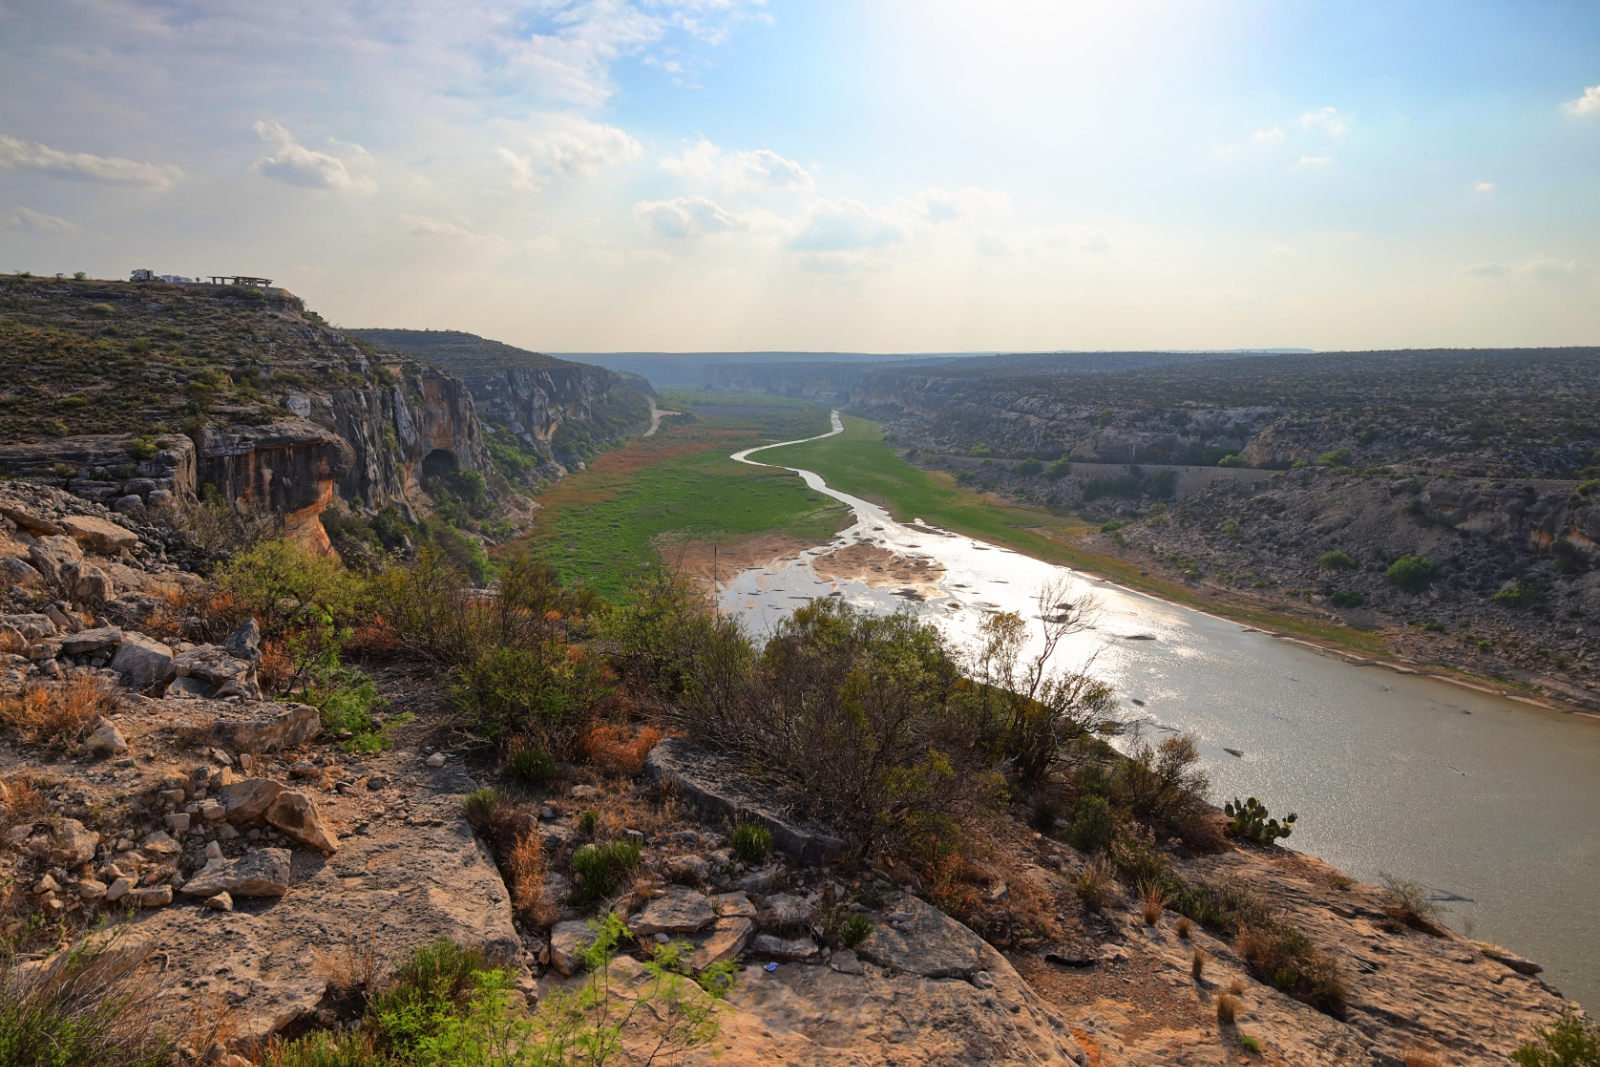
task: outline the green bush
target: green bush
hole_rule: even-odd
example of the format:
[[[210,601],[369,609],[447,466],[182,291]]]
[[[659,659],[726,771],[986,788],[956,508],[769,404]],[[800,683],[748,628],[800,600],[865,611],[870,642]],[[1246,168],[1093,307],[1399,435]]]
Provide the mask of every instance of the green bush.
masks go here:
[[[1348,570],[1357,567],[1356,560],[1343,551],[1334,550],[1323,554],[1318,561],[1318,566],[1323,569],[1332,570]]]
[[[530,737],[547,752],[567,756],[591,723],[593,706],[609,693],[602,667],[580,649],[553,642],[538,648],[489,648],[475,660],[456,669],[450,692],[455,706],[463,712],[467,725],[479,736],[495,741],[512,734]]]
[[[364,597],[361,581],[351,574],[334,558],[314,555],[286,539],[280,538],[263,542],[239,554],[215,576],[216,584],[234,596],[239,614],[256,618],[266,639],[277,639],[301,624],[304,608],[322,607],[331,617],[331,624],[338,625],[353,618]]]
[[[499,806],[499,794],[493,787],[482,787],[465,795],[462,802],[463,812],[470,822],[476,826],[486,824],[495,814]]]
[[[597,809],[589,808],[580,813],[578,820],[578,828],[580,833],[586,836],[592,836],[598,831],[601,814]]]
[[[507,772],[513,779],[534,785],[541,785],[556,777],[559,772],[558,764],[546,751],[535,746],[525,745],[513,749],[507,759]]]
[[[1293,813],[1287,815],[1281,825],[1276,819],[1269,819],[1269,810],[1254,796],[1243,802],[1238,800],[1225,804],[1224,812],[1231,820],[1227,829],[1234,836],[1261,845],[1272,845],[1278,839],[1288,839],[1298,816]]]
[[[1104,853],[1110,849],[1115,835],[1115,821],[1110,805],[1105,798],[1097,796],[1086,796],[1077,803],[1072,824],[1067,836],[1068,841],[1074,848],[1087,853]]]
[[[1051,463],[1045,471],[1046,478],[1052,482],[1057,481],[1069,474],[1071,470],[1071,463],[1065,458],[1060,458]]]
[[[872,933],[874,928],[872,923],[863,914],[853,913],[845,919],[841,929],[841,938],[846,947],[854,949],[864,942]]]
[[[1038,474],[1043,470],[1043,465],[1038,459],[1032,458],[1028,458],[1017,464],[1013,469],[1014,473],[1026,477],[1030,477]]]
[[[773,836],[769,828],[751,823],[740,823],[734,830],[731,836],[731,846],[735,854],[747,864],[755,865],[764,861],[773,844]]]
[[[133,439],[126,448],[127,455],[133,460],[143,462],[151,459],[159,452],[155,442],[151,437],[141,436]]]
[[[1348,449],[1334,449],[1326,452],[1317,457],[1314,465],[1335,468],[1343,468],[1349,466],[1351,455]]]
[[[1575,1012],[1569,1010],[1557,1023],[1535,1030],[1535,1038],[1521,1045],[1511,1056],[1520,1067],[1600,1067],[1600,1031]]]
[[[1336,607],[1344,608],[1361,606],[1364,602],[1363,594],[1357,591],[1336,591],[1329,596],[1330,603]]]
[[[1543,593],[1536,585],[1519,580],[1515,580],[1494,594],[1493,598],[1496,603],[1515,608],[1528,607],[1539,603],[1543,598]]]
[[[1248,1052],[1259,1054],[1262,1052],[1262,1045],[1257,1039],[1249,1035],[1241,1034],[1239,1040],[1241,1048]]]
[[[1425,555],[1415,554],[1407,554],[1395,561],[1386,571],[1385,581],[1409,593],[1420,593],[1426,590],[1439,575],[1439,567]]]
[[[975,458],[984,458],[989,457],[993,454],[990,448],[987,444],[980,443],[972,446],[968,451],[968,455]]]
[[[1102,429],[1109,425],[1115,417],[1116,413],[1115,408],[1105,408],[1100,413],[1097,419],[1096,428]]]
[[[1135,521],[1131,519],[1115,519],[1102,524],[1099,529],[1101,533],[1111,533],[1124,528],[1132,524]]]
[[[379,695],[372,679],[358,670],[336,666],[314,671],[312,684],[297,694],[300,700],[317,708],[323,728],[337,737],[347,732],[352,735],[344,745],[346,751],[373,752],[388,750],[393,744],[392,734],[395,729],[412,721],[411,713],[392,714],[380,723],[373,713],[389,702]]]
[[[108,1067],[155,1067],[169,1063],[174,1055],[171,1043],[151,1027],[151,993],[134,976],[147,954],[115,951],[112,940],[97,938],[39,964],[32,965],[17,957],[11,931],[0,944],[0,1063],[10,1067],[75,1067],[80,1064]]]
[[[1219,459],[1217,465],[1224,468],[1248,468],[1249,464],[1244,458],[1236,454],[1228,454]]]
[[[624,840],[615,840],[602,844],[586,844],[573,854],[571,864],[579,897],[586,901],[594,901],[614,894],[637,868],[641,858],[641,850],[636,843]]]

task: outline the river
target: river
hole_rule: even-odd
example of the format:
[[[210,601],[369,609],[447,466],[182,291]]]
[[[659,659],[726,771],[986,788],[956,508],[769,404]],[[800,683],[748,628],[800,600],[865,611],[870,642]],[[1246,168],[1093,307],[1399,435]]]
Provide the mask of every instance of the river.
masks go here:
[[[1046,581],[1066,579],[1099,598],[1103,607],[1094,628],[1069,640],[1062,665],[1087,663],[1116,687],[1124,716],[1155,736],[1187,730],[1197,737],[1216,801],[1254,794],[1277,815],[1294,810],[1300,817],[1288,846],[1323,859],[1363,881],[1377,881],[1381,871],[1422,883],[1445,908],[1450,926],[1541,962],[1546,981],[1593,1008],[1600,997],[1600,722],[1430,679],[1350,664],[1306,646],[920,523],[898,524],[879,506],[832,489],[816,473],[785,467],[854,510],[856,522],[830,545],[777,565],[742,572],[720,587],[719,603],[759,635],[809,598],[834,594],[870,610],[910,609],[938,625],[955,647],[969,646],[984,613],[998,609],[1037,615],[1033,596]],[[864,543],[943,566],[938,580],[912,587],[817,575],[816,560],[851,545]],[[751,448],[732,457],[753,464]]]

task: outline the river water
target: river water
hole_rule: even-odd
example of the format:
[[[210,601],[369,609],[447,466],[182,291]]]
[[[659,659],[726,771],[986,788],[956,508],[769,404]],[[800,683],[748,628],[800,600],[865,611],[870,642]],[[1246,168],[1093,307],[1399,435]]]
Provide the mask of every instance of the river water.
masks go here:
[[[759,636],[805,600],[836,593],[863,610],[910,609],[939,626],[955,647],[968,647],[985,612],[1004,609],[1036,617],[1035,594],[1047,581],[1069,580],[1102,602],[1095,628],[1068,640],[1063,667],[1086,663],[1116,687],[1123,714],[1156,738],[1178,730],[1196,734],[1215,800],[1257,795],[1277,814],[1294,811],[1300,816],[1289,845],[1369,882],[1385,872],[1421,883],[1446,907],[1448,924],[1541,962],[1548,982],[1591,1007],[1600,1007],[1600,721],[1377,667],[1358,667],[1305,646],[921,523],[898,524],[874,504],[831,489],[813,472],[796,470],[810,487],[850,505],[857,521],[829,546],[771,566],[742,572],[720,587],[719,602]],[[899,555],[927,557],[944,568],[936,583],[870,587],[866,581],[820,578],[812,566],[817,558],[856,543],[870,543]],[[751,463],[752,448],[732,458]]]

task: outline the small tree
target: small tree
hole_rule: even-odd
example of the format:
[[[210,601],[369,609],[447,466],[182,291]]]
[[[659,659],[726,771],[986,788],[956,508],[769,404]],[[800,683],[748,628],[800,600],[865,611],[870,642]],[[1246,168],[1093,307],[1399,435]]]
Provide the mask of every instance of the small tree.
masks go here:
[[[1513,1060],[1522,1067],[1600,1067],[1600,1033],[1581,1016],[1575,1012],[1568,1012],[1560,1021],[1549,1027],[1537,1029],[1535,1039],[1525,1043],[1512,1054]]]
[[[1387,570],[1385,576],[1385,581],[1407,592],[1415,594],[1425,591],[1439,575],[1439,568],[1429,557],[1419,554],[1407,554],[1395,561]]]

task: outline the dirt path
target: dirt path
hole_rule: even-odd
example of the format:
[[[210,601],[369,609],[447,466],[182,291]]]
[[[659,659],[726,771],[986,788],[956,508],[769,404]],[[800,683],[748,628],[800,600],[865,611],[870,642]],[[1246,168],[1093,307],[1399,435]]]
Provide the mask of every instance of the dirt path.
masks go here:
[[[654,397],[648,397],[651,409],[651,423],[649,428],[641,437],[650,437],[656,434],[659,428],[661,417],[682,414],[679,412],[662,410],[657,407]]]

